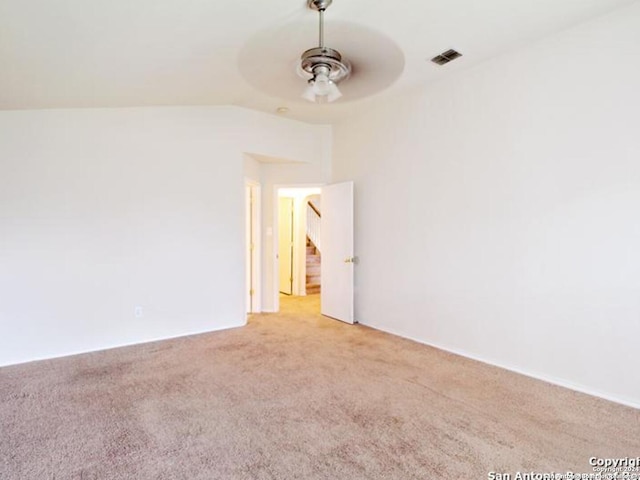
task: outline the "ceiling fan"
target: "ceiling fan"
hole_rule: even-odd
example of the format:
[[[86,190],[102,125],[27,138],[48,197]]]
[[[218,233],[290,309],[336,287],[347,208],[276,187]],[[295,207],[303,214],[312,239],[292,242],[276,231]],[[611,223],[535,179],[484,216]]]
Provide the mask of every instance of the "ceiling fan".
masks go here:
[[[302,96],[306,100],[317,103],[333,102],[343,95],[338,87],[338,83],[348,78],[351,73],[351,63],[343,58],[339,51],[325,46],[324,35],[324,14],[327,8],[331,5],[333,0],[308,0],[308,7],[319,12],[319,45],[304,52],[301,56],[297,71],[298,75],[307,80],[308,85]]]
[[[404,54],[392,39],[372,27],[338,19],[326,25],[332,48],[325,44],[325,13],[334,0],[305,0],[302,8],[292,5],[279,21],[251,36],[239,52],[238,66],[245,80],[258,91],[271,97],[297,103],[330,104],[350,102],[373,95],[387,88],[398,79],[404,68]],[[308,42],[310,29],[319,28],[318,44],[300,54],[300,45]],[[309,17],[309,8],[319,15],[319,24]],[[348,61],[343,57],[341,51],[348,50]]]

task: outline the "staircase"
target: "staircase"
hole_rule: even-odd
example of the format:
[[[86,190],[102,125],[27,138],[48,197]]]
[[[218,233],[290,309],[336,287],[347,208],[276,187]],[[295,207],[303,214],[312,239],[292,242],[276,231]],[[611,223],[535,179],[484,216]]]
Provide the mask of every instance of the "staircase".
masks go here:
[[[307,295],[320,293],[321,285],[321,258],[320,253],[308,236],[307,235],[306,248],[306,293]]]

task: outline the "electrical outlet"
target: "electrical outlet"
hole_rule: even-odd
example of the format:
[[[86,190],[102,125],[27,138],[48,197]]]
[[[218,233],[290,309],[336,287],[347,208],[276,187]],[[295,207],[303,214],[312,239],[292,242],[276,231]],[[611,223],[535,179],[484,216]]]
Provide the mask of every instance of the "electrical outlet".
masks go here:
[[[136,318],[139,318],[143,317],[143,308],[140,306],[136,306],[134,310],[134,314]]]

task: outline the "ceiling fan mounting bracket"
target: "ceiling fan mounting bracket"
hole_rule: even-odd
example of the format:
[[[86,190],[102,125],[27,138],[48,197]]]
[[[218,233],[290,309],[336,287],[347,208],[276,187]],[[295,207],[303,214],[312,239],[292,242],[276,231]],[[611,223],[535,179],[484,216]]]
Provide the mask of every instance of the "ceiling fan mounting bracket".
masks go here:
[[[308,3],[308,7],[314,10],[319,11],[323,11],[327,9],[332,3],[333,0],[308,0],[307,5]]]

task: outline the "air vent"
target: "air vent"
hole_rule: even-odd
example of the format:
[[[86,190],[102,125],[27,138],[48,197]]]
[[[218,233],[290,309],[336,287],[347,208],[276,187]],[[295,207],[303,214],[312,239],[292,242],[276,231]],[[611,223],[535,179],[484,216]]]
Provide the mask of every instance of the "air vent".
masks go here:
[[[452,61],[461,56],[462,54],[452,49],[450,49],[431,59],[431,61],[439,65],[443,65],[448,63]]]

